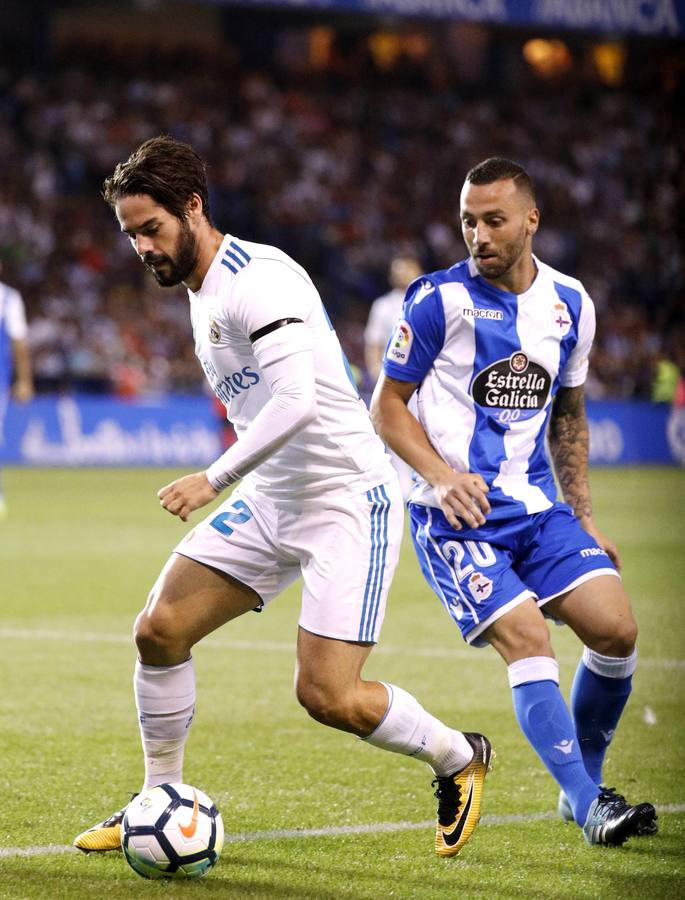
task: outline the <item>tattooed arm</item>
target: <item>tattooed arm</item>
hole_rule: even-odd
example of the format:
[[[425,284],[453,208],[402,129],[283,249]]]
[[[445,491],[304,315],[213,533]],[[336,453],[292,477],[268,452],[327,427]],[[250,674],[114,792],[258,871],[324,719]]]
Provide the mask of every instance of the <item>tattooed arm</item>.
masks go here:
[[[588,472],[589,437],[584,398],[584,389],[582,385],[575,387],[560,387],[554,401],[550,421],[548,440],[554,466],[564,499],[571,507],[583,528],[592,535],[616,565],[620,568],[620,558],[615,544],[599,532],[594,522]]]

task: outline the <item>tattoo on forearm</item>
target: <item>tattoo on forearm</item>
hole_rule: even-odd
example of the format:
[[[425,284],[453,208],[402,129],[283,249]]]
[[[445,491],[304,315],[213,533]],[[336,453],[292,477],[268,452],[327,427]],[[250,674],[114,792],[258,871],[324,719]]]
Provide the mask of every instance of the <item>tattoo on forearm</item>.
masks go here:
[[[584,402],[583,388],[562,388],[557,393],[550,418],[549,445],[555,469],[565,501],[569,504],[578,518],[592,517],[592,506],[588,475],[589,434]]]

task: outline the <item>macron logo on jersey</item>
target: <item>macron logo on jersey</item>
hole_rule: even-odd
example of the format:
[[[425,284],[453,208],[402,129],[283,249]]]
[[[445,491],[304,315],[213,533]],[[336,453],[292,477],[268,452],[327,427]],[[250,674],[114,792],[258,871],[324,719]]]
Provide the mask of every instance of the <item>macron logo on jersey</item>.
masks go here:
[[[502,321],[504,317],[502,311],[489,309],[477,308],[476,307],[470,308],[467,307],[462,310],[463,317],[477,318]]]
[[[388,358],[397,364],[402,365],[406,365],[408,361],[414,337],[411,327],[405,320],[400,320],[391,339],[387,353]]]

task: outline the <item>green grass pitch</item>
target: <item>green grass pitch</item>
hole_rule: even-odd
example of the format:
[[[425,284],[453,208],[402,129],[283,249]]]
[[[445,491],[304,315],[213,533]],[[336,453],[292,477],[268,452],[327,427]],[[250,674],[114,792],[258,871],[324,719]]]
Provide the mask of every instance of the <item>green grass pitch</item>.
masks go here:
[[[169,897],[330,898],[507,898],[673,898],[685,896],[685,474],[675,469],[596,469],[592,479],[598,523],[620,543],[625,579],[640,626],[640,662],[630,702],[606,761],[606,780],[635,801],[648,799],[660,807],[659,836],[633,840],[621,849],[586,847],[579,830],[554,818],[557,790],[516,727],[503,665],[491,650],[468,649],[422,580],[408,541],[394,583],[382,637],[365,674],[397,682],[415,694],[432,712],[458,727],[488,733],[497,751],[496,767],[486,783],[482,823],[460,857],[446,861],[433,856],[431,820],[436,810],[426,765],[378,750],[316,724],[299,707],[292,693],[298,590],[290,590],[260,615],[249,614],[208,639],[195,650],[198,687],[197,715],[187,748],[185,779],[206,791],[219,805],[230,837],[217,868],[198,883],[152,883],[135,876],[119,854],[85,856],[63,851],[76,833],[119,807],[141,784],[142,770],[131,684],[134,651],[129,639],[132,622],[168,552],[187,527],[159,509],[154,491],[178,473],[158,470],[33,470],[13,468],[3,473],[10,514],[0,525],[0,898],[127,898]],[[562,688],[568,693],[580,646],[567,629],[552,629],[562,672]]]

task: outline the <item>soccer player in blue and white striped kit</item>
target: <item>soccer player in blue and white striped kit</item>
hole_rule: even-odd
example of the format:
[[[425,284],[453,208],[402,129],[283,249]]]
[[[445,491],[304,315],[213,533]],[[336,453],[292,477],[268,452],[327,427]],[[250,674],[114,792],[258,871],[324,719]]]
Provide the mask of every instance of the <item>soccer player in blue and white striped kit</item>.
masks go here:
[[[539,223],[533,184],[525,169],[511,161],[492,157],[469,171],[461,195],[461,227],[470,257],[445,270],[420,277],[408,288],[402,316],[387,347],[382,375],[373,398],[372,413],[378,431],[389,446],[418,473],[409,505],[412,535],[422,572],[469,644],[494,646],[507,664],[515,711],[522,731],[560,787],[559,813],[566,821],[576,821],[590,844],[620,844],[633,835],[656,833],[656,812],[649,802],[631,806],[613,789],[602,786],[602,763],[629,695],[636,664],[636,624],[618,570],[620,563],[615,545],[601,534],[594,523],[588,477],[588,434],[583,389],[595,326],[593,303],[580,282],[551,268],[532,255],[532,240]],[[559,677],[545,616],[569,625],[585,645],[572,687],[570,713],[559,689]],[[557,502],[553,470],[545,449],[545,436],[565,502]],[[407,411],[406,403],[417,393],[419,420]]]

